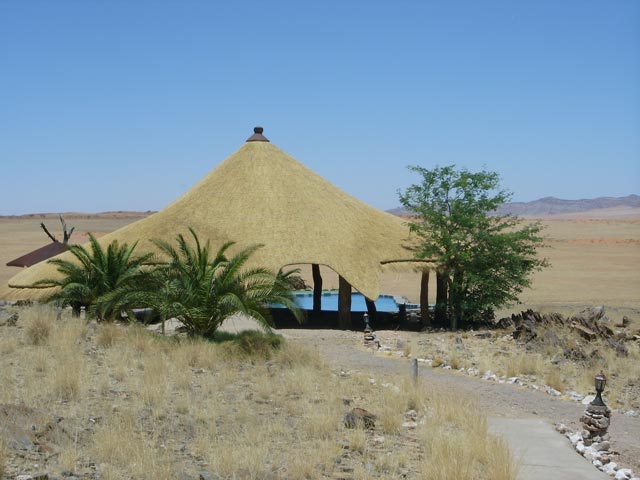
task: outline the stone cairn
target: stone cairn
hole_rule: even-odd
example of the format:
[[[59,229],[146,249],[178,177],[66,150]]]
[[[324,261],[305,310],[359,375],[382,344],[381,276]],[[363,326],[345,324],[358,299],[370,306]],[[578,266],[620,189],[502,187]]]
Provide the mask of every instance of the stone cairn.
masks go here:
[[[583,425],[583,437],[587,445],[591,442],[587,443],[587,440],[592,440],[592,442],[599,442],[603,438],[607,437],[607,431],[610,425],[611,411],[606,405],[601,406],[597,405],[588,404],[580,420]]]

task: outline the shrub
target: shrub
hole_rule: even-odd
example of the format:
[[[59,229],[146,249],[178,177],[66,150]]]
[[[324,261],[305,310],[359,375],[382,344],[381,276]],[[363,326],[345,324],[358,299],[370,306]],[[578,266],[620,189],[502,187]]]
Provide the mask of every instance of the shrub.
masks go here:
[[[279,350],[284,343],[284,337],[270,332],[262,332],[254,330],[247,330],[236,334],[221,332],[216,333],[214,340],[221,343],[226,352],[232,356],[257,357],[270,359],[275,351]]]

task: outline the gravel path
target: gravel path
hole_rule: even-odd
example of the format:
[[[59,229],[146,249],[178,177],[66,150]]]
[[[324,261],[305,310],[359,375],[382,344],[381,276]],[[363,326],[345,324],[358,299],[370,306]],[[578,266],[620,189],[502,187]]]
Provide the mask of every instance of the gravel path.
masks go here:
[[[420,365],[420,379],[434,388],[456,390],[462,394],[474,396],[487,416],[523,419],[528,418],[539,418],[551,424],[562,423],[574,429],[579,429],[579,419],[584,409],[582,404],[553,397],[544,393],[508,384],[501,384],[452,372]],[[369,373],[373,377],[380,374],[393,375],[410,375],[410,362],[403,358],[393,358],[364,348],[361,333],[335,330],[323,330],[289,329],[277,331],[287,338],[294,339],[318,349],[320,353],[332,367]],[[621,415],[614,412],[610,429],[612,449],[620,454],[618,464],[633,469],[636,474],[640,473],[640,418]],[[416,341],[422,335],[427,334],[414,333]]]

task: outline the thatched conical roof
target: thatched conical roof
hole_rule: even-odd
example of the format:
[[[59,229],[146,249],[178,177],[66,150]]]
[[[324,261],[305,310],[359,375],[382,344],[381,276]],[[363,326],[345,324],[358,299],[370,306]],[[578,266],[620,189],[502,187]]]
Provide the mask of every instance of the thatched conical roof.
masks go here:
[[[185,194],[161,211],[106,235],[97,240],[104,246],[113,240],[129,243],[139,240],[138,250],[155,248],[150,239],[162,239],[173,242],[177,233],[187,234],[187,227],[192,226],[203,241],[209,239],[215,249],[230,240],[237,242],[238,247],[259,244],[265,245],[252,256],[252,264],[276,270],[289,264],[319,264],[328,266],[348,281],[357,290],[373,300],[379,295],[379,278],[384,262],[413,260],[407,224],[402,219],[374,208],[343,192],[271,143],[256,128],[256,133],[243,146],[215,168]],[[43,263],[24,270],[9,280],[9,287],[15,289],[27,287],[40,279],[54,277],[58,274],[54,266]],[[31,289],[15,297],[40,299],[46,292]]]

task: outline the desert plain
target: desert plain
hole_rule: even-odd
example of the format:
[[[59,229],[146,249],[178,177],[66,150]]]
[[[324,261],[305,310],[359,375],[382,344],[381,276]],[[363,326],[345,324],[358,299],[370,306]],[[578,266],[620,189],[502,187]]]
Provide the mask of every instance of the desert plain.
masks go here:
[[[612,208],[536,219],[545,225],[546,247],[539,252],[550,261],[550,267],[533,275],[531,288],[525,290],[521,296],[521,304],[501,310],[498,314],[505,315],[526,308],[544,311],[556,311],[567,314],[588,305],[605,305],[613,321],[626,315],[632,318],[640,316],[640,208]],[[18,272],[19,268],[6,266],[7,262],[46,244],[50,241],[40,227],[42,221],[55,236],[62,237],[59,221],[56,214],[34,214],[14,217],[0,217],[0,285],[5,286],[10,278]],[[70,243],[85,243],[90,232],[99,237],[144,217],[148,213],[128,212],[110,212],[99,214],[68,213],[64,215],[69,228],[76,227]],[[412,273],[387,272],[382,275],[382,293],[404,296],[411,302],[419,302],[420,275]],[[338,287],[337,277],[329,268],[323,268],[323,287],[331,290]],[[310,267],[300,266],[308,284],[312,284]],[[431,281],[430,302],[435,300],[435,281]],[[151,239],[140,239],[140,249]]]

